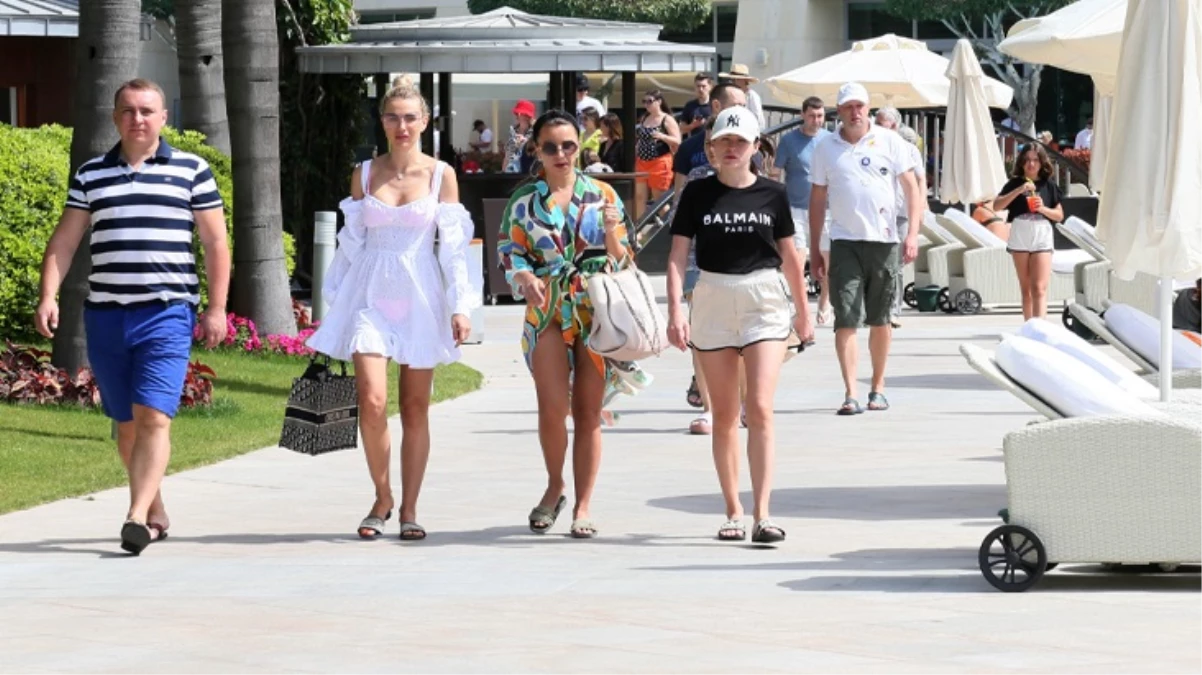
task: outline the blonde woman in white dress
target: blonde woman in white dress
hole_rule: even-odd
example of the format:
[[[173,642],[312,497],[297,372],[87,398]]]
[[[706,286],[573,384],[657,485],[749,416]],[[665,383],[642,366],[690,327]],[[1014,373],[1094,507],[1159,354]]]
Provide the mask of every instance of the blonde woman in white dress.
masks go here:
[[[391,145],[390,151],[355,168],[351,182],[351,196],[339,204],[347,220],[338,237],[338,249],[322,289],[331,309],[307,345],[322,353],[354,363],[359,399],[359,421],[369,470],[375,489],[375,502],[357,530],[362,539],[381,537],[395,505],[390,482],[390,439],[387,421],[387,364],[391,360],[400,364],[401,472],[400,539],[413,542],[426,538],[426,530],[417,522],[417,504],[431,445],[428,415],[435,366],[459,360],[459,345],[470,334],[469,312],[481,303],[468,278],[467,250],[475,230],[469,214],[460,203],[454,169],[420,151],[420,139],[431,118],[428,104],[415,87],[403,85],[392,89],[381,101],[381,119]]]

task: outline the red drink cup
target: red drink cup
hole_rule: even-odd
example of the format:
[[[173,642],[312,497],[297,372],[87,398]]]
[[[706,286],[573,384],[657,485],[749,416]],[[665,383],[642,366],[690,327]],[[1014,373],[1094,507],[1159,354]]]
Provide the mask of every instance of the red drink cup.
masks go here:
[[[1026,198],[1027,201],[1028,211],[1033,214],[1038,212],[1039,202],[1040,198],[1036,195],[1029,194]]]

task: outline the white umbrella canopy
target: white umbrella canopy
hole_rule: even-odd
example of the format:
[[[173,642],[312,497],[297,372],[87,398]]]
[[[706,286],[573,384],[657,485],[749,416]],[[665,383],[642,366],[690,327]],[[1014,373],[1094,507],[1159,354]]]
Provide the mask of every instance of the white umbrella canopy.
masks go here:
[[[1045,16],[1020,21],[1010,28],[1007,38],[998,45],[1003,53],[1029,63],[1051,65],[1062,69],[1089,75],[1099,74],[1112,76],[1117,72],[1119,52],[1128,0],[1080,0]]]
[[[943,169],[940,187],[940,200],[946,203],[961,203],[968,204],[994,198],[1006,182],[1006,175],[990,115],[983,84],[985,76],[969,40],[961,39],[956,44],[946,76],[951,83],[948,99],[942,163]]]
[[[1202,276],[1202,129],[1197,122],[1197,111],[1202,108],[1202,11],[1197,0],[1131,0],[1128,7],[1112,118],[1114,128],[1125,130],[1112,136],[1098,216],[1098,237],[1103,241],[1117,277],[1130,280],[1138,271],[1160,277],[1161,365],[1161,398],[1167,401],[1171,383],[1171,308],[1174,279],[1192,280]]]
[[[840,86],[851,81],[859,82],[869,90],[873,107],[889,105],[899,108],[939,107],[947,105],[950,85],[946,75],[949,64],[948,59],[928,50],[924,42],[888,35],[854,43],[852,49],[767,79],[765,83],[774,95],[783,102],[799,107],[808,96],[817,96],[832,106]],[[991,78],[984,78],[983,85],[988,106],[999,108],[1008,108],[1014,92],[1008,85]]]

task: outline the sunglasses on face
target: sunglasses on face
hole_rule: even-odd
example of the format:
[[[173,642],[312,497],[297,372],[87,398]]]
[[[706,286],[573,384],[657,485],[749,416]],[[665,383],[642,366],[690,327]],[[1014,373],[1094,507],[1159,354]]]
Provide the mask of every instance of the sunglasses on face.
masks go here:
[[[644,98],[643,101],[644,104],[650,104],[655,102],[659,99],[651,98]]]
[[[544,143],[539,147],[543,155],[550,156],[557,156],[561,152],[565,155],[570,155],[576,152],[579,146],[575,141],[567,141],[560,145],[550,141]]]
[[[384,124],[395,125],[402,122],[406,125],[412,125],[417,123],[422,119],[421,115],[411,113],[403,115],[400,115],[392,113],[383,114],[381,118]]]

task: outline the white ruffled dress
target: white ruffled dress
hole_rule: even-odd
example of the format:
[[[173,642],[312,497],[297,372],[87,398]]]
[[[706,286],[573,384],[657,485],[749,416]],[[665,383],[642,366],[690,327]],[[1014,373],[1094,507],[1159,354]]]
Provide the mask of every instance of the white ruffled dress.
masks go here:
[[[452,335],[451,315],[468,314],[482,303],[468,276],[467,253],[475,229],[469,213],[460,203],[440,203],[438,198],[445,163],[437,162],[429,196],[401,206],[389,206],[369,194],[370,160],[362,165],[363,200],[345,199],[338,205],[345,215],[345,224],[338,236],[335,256],[322,287],[329,308],[317,331],[305,342],[310,347],[335,359],[350,360],[355,353],[381,355],[414,368],[425,369],[459,360],[460,354]]]

